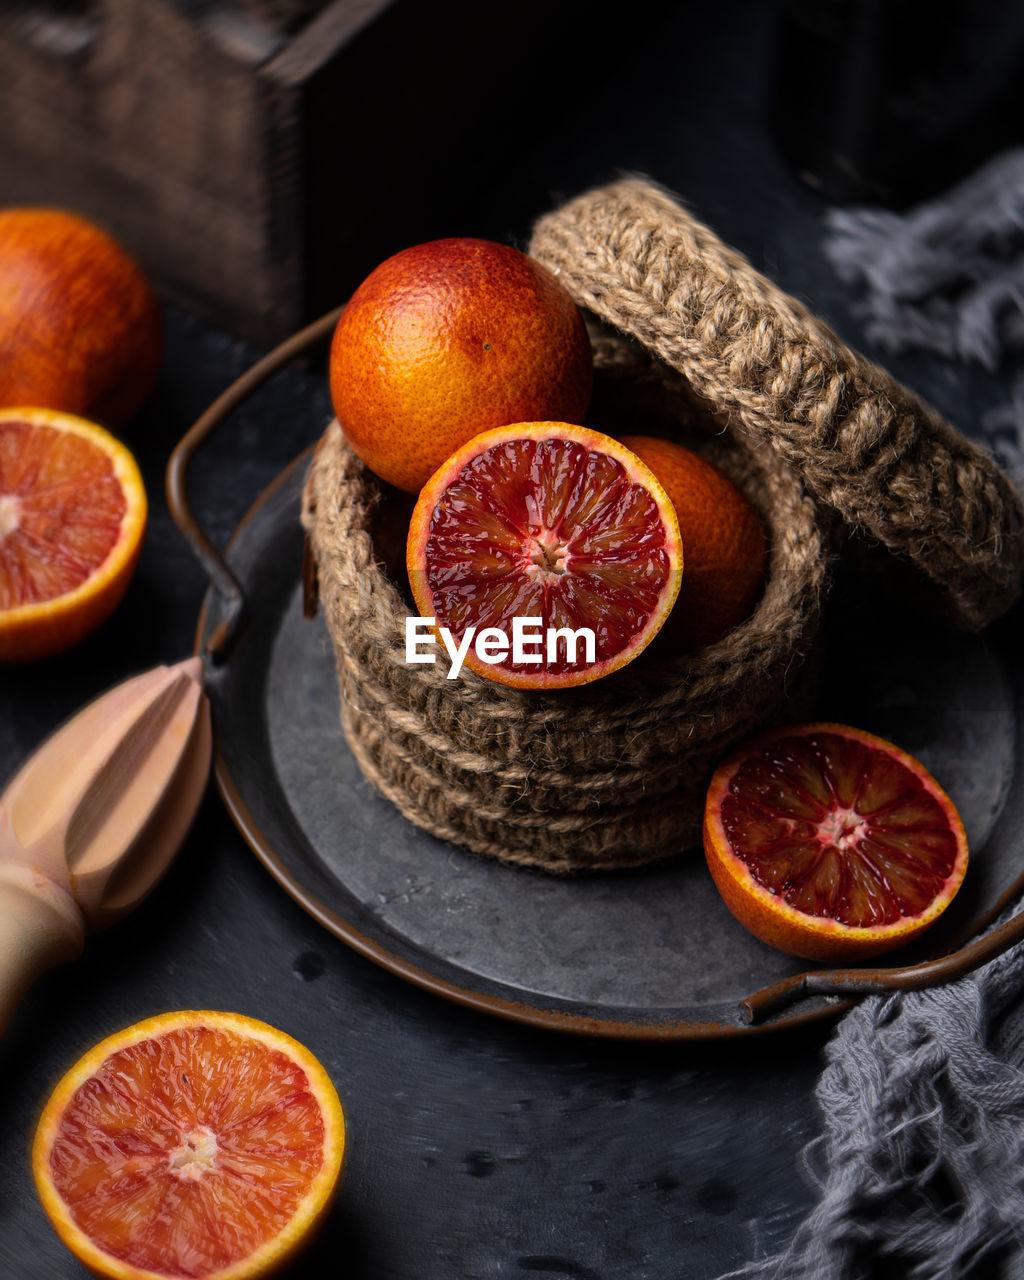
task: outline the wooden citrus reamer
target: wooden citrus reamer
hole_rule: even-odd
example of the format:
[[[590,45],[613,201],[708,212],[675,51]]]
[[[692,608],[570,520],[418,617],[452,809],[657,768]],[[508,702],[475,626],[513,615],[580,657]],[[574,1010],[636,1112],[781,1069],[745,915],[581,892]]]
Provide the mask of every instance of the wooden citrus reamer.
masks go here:
[[[0,798],[0,1032],[4,1029],[25,990],[42,971],[80,954],[87,934],[102,929],[134,908],[168,867],[196,813],[208,777],[211,753],[210,707],[202,686],[202,662],[195,657],[172,666],[161,666],[123,682],[82,709],[45,741],[21,768]]]

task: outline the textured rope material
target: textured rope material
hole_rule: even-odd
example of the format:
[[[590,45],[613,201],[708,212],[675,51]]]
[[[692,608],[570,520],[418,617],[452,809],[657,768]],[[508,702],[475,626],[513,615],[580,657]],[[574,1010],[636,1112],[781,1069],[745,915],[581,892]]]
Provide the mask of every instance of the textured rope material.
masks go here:
[[[531,249],[594,317],[596,388],[592,424],[607,430],[644,430],[652,422],[718,463],[748,495],[764,521],[771,547],[767,586],[753,614],[714,646],[656,664],[646,656],[596,684],[551,695],[504,688],[468,672],[449,682],[443,653],[434,665],[405,664],[404,619],[413,610],[397,577],[384,570],[381,489],[348,449],[337,423],[325,433],[306,478],[303,517],[340,678],[343,731],[366,776],[416,824],[484,855],[557,872],[636,866],[680,852],[698,841],[705,788],[711,771],[729,747],[771,719],[800,714],[806,704],[828,559],[827,524],[811,494],[924,571],[959,625],[978,628],[1006,609],[1019,593],[1024,562],[1024,513],[1013,488],[991,459],[881,370],[849,350],[822,324],[649,182],[631,178],[580,197],[537,222]]]
[[[443,653],[434,665],[407,665],[404,654],[404,625],[413,605],[381,562],[381,488],[348,448],[338,424],[331,424],[316,451],[306,483],[303,518],[317,566],[320,601],[335,650],[345,735],[365,775],[413,821],[439,837],[505,861],[560,872],[636,866],[686,850],[698,841],[706,780],[729,746],[775,716],[793,699],[808,701],[809,679],[800,676],[817,634],[827,557],[818,510],[791,468],[766,448],[717,433],[691,431],[686,438],[746,490],[769,530],[771,549],[767,588],[753,615],[718,643],[687,658],[643,659],[596,684],[551,695],[505,688],[466,671],[449,681]],[[594,345],[599,387],[629,406],[633,426],[641,407],[655,419],[683,426],[692,415],[682,380],[615,335],[597,333]]]
[[[916,564],[942,592],[949,617],[964,628],[979,629],[1006,610],[1019,595],[1024,567],[1024,509],[1011,483],[982,448],[961,437],[938,414],[882,370],[848,348],[816,317],[762,276],[653,183],[633,177],[583,195],[538,221],[529,251],[558,275],[579,304],[634,338],[683,375],[696,396],[727,423],[769,443],[801,473],[813,494],[888,548]]]

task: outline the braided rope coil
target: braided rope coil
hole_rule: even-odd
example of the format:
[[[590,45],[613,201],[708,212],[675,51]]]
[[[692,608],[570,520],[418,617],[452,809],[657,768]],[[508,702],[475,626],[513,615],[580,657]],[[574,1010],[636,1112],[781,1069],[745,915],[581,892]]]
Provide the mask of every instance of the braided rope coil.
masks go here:
[[[706,785],[712,769],[731,746],[768,721],[803,713],[813,686],[814,652],[830,550],[828,508],[925,571],[957,624],[978,629],[1007,608],[1019,594],[1024,566],[1024,516],[1019,498],[992,460],[887,374],[845,347],[829,329],[693,219],[665,191],[642,179],[627,179],[582,196],[538,221],[530,248],[592,316],[596,379],[594,425],[607,430],[645,430],[650,421],[711,459],[742,488],[762,516],[771,544],[766,589],[752,615],[716,644],[689,656],[650,661],[658,644],[629,667],[595,684],[549,694],[505,688],[467,671],[449,681],[443,652],[434,666],[405,664],[404,623],[412,608],[400,566],[386,567],[388,502],[333,422],[320,442],[307,476],[302,515],[338,669],[343,731],[364,773],[409,819],[434,835],[506,862],[560,872],[632,867],[674,855],[698,841]]]
[[[302,516],[317,569],[319,600],[334,647],[341,694],[341,721],[347,740],[367,778],[411,820],[437,836],[506,862],[559,872],[635,867],[686,850],[699,840],[704,793],[712,768],[731,745],[780,713],[789,699],[807,695],[802,664],[815,643],[826,572],[825,538],[817,508],[794,471],[768,449],[718,433],[690,433],[686,440],[726,471],[754,502],[770,535],[771,549],[767,588],[753,615],[717,644],[687,658],[642,659],[595,684],[548,694],[505,688],[466,670],[450,681],[443,651],[434,665],[408,665],[404,655],[405,617],[414,611],[398,571],[385,568],[381,527],[388,514],[378,483],[351,452],[337,423],[332,423],[318,446],[307,477]],[[624,399],[685,425],[690,412],[679,376],[658,367],[616,335],[596,334],[595,359],[599,384],[617,384]]]

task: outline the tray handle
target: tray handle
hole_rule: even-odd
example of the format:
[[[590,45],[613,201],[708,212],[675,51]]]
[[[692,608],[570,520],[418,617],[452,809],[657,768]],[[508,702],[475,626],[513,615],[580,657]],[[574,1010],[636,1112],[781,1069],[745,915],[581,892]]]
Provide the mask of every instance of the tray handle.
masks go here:
[[[1005,922],[949,955],[917,964],[900,967],[869,969],[834,969],[808,972],[788,978],[752,994],[740,1002],[741,1020],[748,1025],[757,1025],[797,1001],[812,996],[853,997],[923,989],[959,978],[995,958],[1024,937],[1024,908]]]
[[[307,353],[332,333],[344,307],[339,306],[291,336],[258,361],[223,392],[183,436],[169,458],[165,479],[166,496],[172,517],[223,600],[225,613],[206,641],[204,652],[214,665],[220,665],[226,659],[242,628],[246,611],[244,591],[221,552],[214,546],[191,508],[187,492],[188,466],[203,443],[250,395],[290,361]]]

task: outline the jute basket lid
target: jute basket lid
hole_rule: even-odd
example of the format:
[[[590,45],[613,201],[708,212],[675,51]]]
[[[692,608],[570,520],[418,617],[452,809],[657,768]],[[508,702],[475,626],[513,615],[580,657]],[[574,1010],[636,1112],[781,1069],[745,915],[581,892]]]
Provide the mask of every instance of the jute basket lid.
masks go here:
[[[944,612],[959,626],[976,631],[1007,610],[1019,596],[1024,575],[1024,507],[1011,482],[984,448],[965,438],[914,393],[844,343],[823,322],[761,274],[684,209],[666,190],[644,178],[628,178],[580,195],[537,221],[528,251],[557,275],[579,305],[638,342],[684,376],[696,399],[727,425],[766,441],[802,474],[811,492],[846,521],[920,569],[937,589]]]

